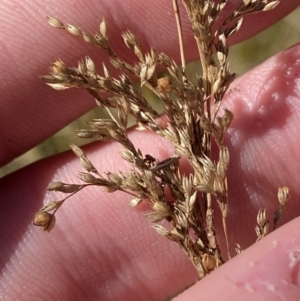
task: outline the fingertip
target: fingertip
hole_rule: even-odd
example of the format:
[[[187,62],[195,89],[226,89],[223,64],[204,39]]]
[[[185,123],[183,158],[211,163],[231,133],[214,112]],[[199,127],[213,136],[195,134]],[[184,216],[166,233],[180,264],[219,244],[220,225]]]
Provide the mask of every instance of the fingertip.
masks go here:
[[[220,298],[224,301],[241,300],[262,300],[266,301],[283,300],[295,301],[300,299],[300,234],[298,230],[300,222],[300,217],[284,226],[243,252],[198,283],[174,299],[174,301],[188,301],[199,300],[200,295],[202,300],[219,300]]]

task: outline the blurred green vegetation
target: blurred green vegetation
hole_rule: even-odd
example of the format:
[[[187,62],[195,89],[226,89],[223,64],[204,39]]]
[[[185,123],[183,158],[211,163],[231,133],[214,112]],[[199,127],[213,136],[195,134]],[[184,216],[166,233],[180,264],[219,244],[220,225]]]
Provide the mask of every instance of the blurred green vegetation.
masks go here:
[[[300,7],[288,16],[265,31],[246,41],[231,47],[229,58],[231,69],[240,76],[246,72],[282,50],[300,41],[300,27],[299,23],[300,11]],[[79,129],[87,127],[87,121],[93,119],[107,116],[105,112],[99,108],[95,108],[78,119],[42,143],[8,164],[0,168],[0,178],[8,174],[29,164],[38,160],[69,149],[69,144],[73,143],[79,145],[85,144],[91,141],[75,138],[75,131]],[[188,65],[188,74],[196,74],[200,67],[199,62],[194,62]],[[160,104],[154,103],[155,107],[159,109]]]

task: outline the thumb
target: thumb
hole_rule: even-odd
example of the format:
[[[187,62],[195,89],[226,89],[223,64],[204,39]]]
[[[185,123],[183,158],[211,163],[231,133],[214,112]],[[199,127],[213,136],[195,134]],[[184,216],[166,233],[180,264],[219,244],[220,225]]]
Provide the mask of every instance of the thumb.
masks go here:
[[[271,234],[242,253],[177,297],[173,301],[198,301],[201,295],[201,301],[210,300],[219,300],[222,295],[222,301],[243,300],[259,300],[270,301],[283,300],[296,301],[300,300],[300,233],[299,231],[300,221],[299,217]]]

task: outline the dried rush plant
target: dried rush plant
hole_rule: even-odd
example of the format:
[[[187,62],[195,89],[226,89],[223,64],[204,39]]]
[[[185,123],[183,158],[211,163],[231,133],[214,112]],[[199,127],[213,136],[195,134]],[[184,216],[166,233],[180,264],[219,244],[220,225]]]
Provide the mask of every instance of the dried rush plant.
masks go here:
[[[125,44],[136,56],[138,61],[133,65],[119,58],[109,44],[106,21],[100,23],[100,32],[93,35],[83,31],[76,26],[63,23],[54,17],[48,17],[49,24],[77,36],[82,37],[84,41],[104,49],[110,57],[110,61],[113,67],[121,71],[119,78],[112,77],[107,67],[103,65],[103,76],[97,73],[93,61],[87,57],[75,67],[68,67],[61,59],[52,64],[50,75],[42,76],[43,80],[54,89],[84,88],[94,97],[98,106],[106,109],[111,119],[97,119],[89,122],[91,128],[78,131],[78,136],[84,138],[95,138],[101,141],[115,140],[125,148],[120,154],[123,159],[131,164],[130,172],[100,174],[81,148],[71,144],[72,151],[78,156],[85,171],[77,174],[83,184],[67,184],[60,181],[49,184],[48,190],[66,193],[66,197],[58,201],[51,201],[38,211],[34,219],[34,224],[49,232],[55,224],[55,214],[69,197],[87,187],[93,185],[102,187],[109,193],[121,191],[133,197],[128,206],[134,207],[143,202],[149,203],[152,211],[146,215],[154,224],[154,229],[160,234],[179,245],[194,265],[201,279],[224,262],[217,239],[214,217],[214,210],[220,210],[222,218],[223,230],[227,244],[228,258],[230,257],[226,219],[228,208],[228,200],[227,171],[230,159],[228,148],[223,144],[223,137],[233,118],[233,114],[226,109],[220,114],[220,107],[225,93],[237,74],[229,71],[227,39],[239,29],[244,15],[273,9],[280,1],[256,0],[243,0],[230,16],[228,16],[214,32],[214,24],[228,0],[182,0],[190,20],[202,67],[202,74],[197,76],[197,81],[193,82],[187,77],[180,16],[177,1],[173,0],[176,21],[179,38],[179,46],[181,57],[181,68],[166,53],[158,53],[154,48],[144,54],[133,34],[127,30],[122,34]],[[150,154],[143,154],[130,140],[126,132],[128,119],[130,115],[135,119],[138,129],[150,130],[158,135],[167,139],[174,145],[175,155],[160,162]],[[157,121],[160,116],[133,84],[131,78],[140,79],[140,85],[149,88],[164,103],[166,121]],[[274,230],[278,225],[279,220],[290,194],[287,187],[279,188],[278,197],[280,205],[273,218]],[[268,222],[265,210],[260,210],[257,217],[256,232],[258,241],[268,233]],[[193,173],[187,176],[181,173],[178,167],[182,158],[186,159],[193,169]],[[218,156],[217,160],[212,160],[212,145],[216,145]],[[109,93],[112,97],[103,99],[99,96],[101,92]],[[158,76],[158,68],[167,72],[168,76]],[[169,224],[165,227],[160,224],[164,220]],[[112,110],[117,110],[117,118],[112,114]],[[236,251],[241,252],[241,248],[237,244]]]

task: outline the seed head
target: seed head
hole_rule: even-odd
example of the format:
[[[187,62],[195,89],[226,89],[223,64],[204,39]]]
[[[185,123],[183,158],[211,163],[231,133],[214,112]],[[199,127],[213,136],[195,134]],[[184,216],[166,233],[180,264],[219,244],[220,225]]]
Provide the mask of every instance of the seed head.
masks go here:
[[[45,231],[50,232],[53,228],[55,224],[55,217],[54,215],[47,212],[43,212],[39,211],[41,212],[36,213],[33,224],[37,226],[42,228]]]

